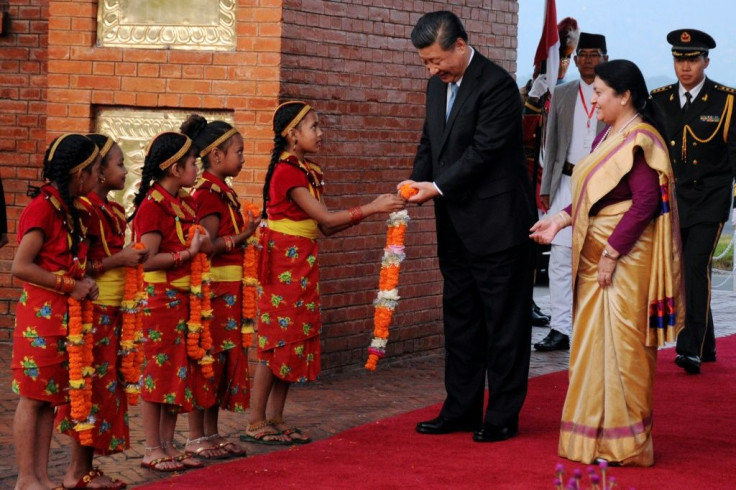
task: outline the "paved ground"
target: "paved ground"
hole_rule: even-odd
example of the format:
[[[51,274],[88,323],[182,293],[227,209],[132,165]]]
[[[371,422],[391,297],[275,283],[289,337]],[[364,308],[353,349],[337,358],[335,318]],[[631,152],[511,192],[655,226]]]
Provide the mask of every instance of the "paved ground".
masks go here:
[[[440,402],[444,397],[442,356],[438,355],[380,364],[377,372],[371,373],[361,368],[329,376],[309,385],[292,389],[287,406],[287,420],[307,429],[313,439],[323,439],[352,427]],[[13,488],[16,473],[12,440],[12,421],[17,399],[10,391],[10,345],[3,343],[0,347],[0,365],[6,367],[0,371],[0,488]],[[140,468],[139,464],[143,453],[143,436],[138,408],[134,407],[130,414],[132,448],[124,453],[97,459],[97,464],[107,473],[133,485],[156,480],[168,476]],[[718,337],[736,333],[736,293],[728,291],[713,291],[712,302]],[[568,352],[538,353],[532,350],[531,377],[567,368]],[[60,482],[68,462],[69,453],[66,436],[55,435],[51,445],[50,474],[53,480]],[[231,436],[235,441],[244,428],[247,414],[233,414],[225,412],[221,417],[220,429],[222,434]],[[547,288],[539,287],[535,289],[535,299],[544,311],[548,311],[549,295]],[[253,445],[246,445],[250,456],[285,448]],[[179,420],[176,441],[182,445],[186,440],[186,422],[183,415]],[[542,339],[547,333],[547,328],[533,328],[533,343]]]

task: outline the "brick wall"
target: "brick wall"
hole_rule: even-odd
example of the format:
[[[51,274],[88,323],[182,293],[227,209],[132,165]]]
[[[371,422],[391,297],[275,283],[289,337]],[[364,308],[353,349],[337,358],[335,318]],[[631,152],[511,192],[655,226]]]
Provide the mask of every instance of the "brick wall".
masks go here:
[[[473,47],[515,73],[516,48],[517,2],[508,0],[459,0],[450,6],[445,2],[433,2],[369,0],[357,1],[285,0],[282,58],[282,97],[309,100],[320,113],[326,140],[322,154],[314,156],[326,172],[326,202],[331,209],[341,209],[367,202],[377,194],[395,191],[395,184],[408,177],[424,117],[424,93],[428,76],[409,40],[412,28],[422,13],[449,8],[463,19]],[[385,216],[375,216],[357,227],[320,242],[324,331],[323,368],[327,370],[363,363],[372,330],[372,302],[376,295],[382,250],[385,240]],[[411,220],[406,243],[408,257],[402,268],[399,289],[401,298],[393,323],[387,350],[389,355],[417,355],[442,347],[441,298],[441,277],[438,271],[433,209],[431,205],[409,208]]]
[[[246,142],[246,166],[234,185],[242,197],[258,200],[272,142],[271,115],[279,101],[294,98],[307,100],[319,110],[327,136],[322,154],[315,156],[327,172],[327,206],[336,210],[366,202],[380,193],[393,192],[395,184],[408,176],[422,124],[427,75],[408,39],[412,27],[422,13],[448,7],[444,2],[393,1],[239,0],[237,18],[238,48],[233,52],[96,48],[97,1],[85,0],[66,1],[10,0],[10,15],[14,19],[11,36],[0,39],[3,55],[0,62],[0,171],[5,184],[12,233],[24,202],[27,183],[38,182],[40,162],[46,144],[62,131],[91,131],[97,107],[111,107],[231,110]],[[321,259],[324,324],[323,369],[329,371],[363,363],[372,330],[372,301],[375,296],[385,231],[384,216],[370,218],[360,226],[321,241]],[[441,281],[436,262],[433,211],[431,205],[409,208],[412,218],[407,239],[407,259],[400,278],[400,302],[389,344],[389,355],[418,355],[441,347]],[[465,21],[473,47],[515,73],[517,2],[510,0],[459,0],[450,7]],[[0,340],[9,338],[17,290],[8,273],[13,247],[0,249]]]
[[[11,19],[9,35],[0,37],[0,176],[3,180],[8,216],[9,237],[12,244],[15,240],[16,221],[28,199],[25,194],[28,181],[36,181],[40,176],[40,165],[46,145],[45,125],[46,121],[46,74],[48,2],[39,0],[19,0],[6,3],[7,13]],[[12,284],[10,273],[14,247],[8,245],[0,250],[0,341],[9,340],[13,323],[12,312],[18,297],[18,291]],[[0,10],[4,4],[0,2]]]

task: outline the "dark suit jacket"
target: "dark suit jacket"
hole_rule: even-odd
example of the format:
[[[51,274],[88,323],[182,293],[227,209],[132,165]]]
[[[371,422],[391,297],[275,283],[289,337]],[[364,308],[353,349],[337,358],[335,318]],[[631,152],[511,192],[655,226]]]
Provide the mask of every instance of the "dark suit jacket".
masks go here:
[[[444,195],[435,198],[438,234],[454,229],[467,251],[474,255],[483,255],[504,250],[528,240],[529,229],[534,220],[535,209],[530,181],[526,172],[522,138],[521,103],[515,82],[507,72],[476,51],[463,76],[449,119],[445,124],[447,85],[435,76],[429,80],[426,95],[426,113],[425,122],[411,177],[414,181],[434,181]],[[448,217],[452,224],[442,222]]]
[[[665,114],[665,139],[668,145],[675,178],[680,224],[683,228],[702,223],[724,222],[728,219],[732,192],[732,181],[736,173],[736,109],[734,101],[736,91],[706,78],[704,85],[685,113],[681,109],[677,83],[653,90],[652,97]],[[685,138],[683,147],[683,133]]]

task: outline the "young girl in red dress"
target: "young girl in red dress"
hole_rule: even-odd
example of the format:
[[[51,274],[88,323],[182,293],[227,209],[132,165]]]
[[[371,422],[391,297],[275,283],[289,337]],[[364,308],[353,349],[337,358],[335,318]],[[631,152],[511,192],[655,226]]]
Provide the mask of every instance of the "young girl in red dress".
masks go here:
[[[18,245],[12,266],[12,274],[23,282],[23,291],[16,307],[12,362],[12,390],[20,396],[15,415],[13,429],[18,470],[17,489],[53,487],[47,471],[55,408],[68,402],[69,375],[67,347],[68,299],[82,300],[97,298],[97,287],[93,279],[84,276],[84,266],[87,252],[80,212],[74,204],[74,197],[88,193],[98,178],[99,151],[92,141],[80,134],[65,134],[53,140],[44,157],[43,177],[46,182],[22,213],[18,225]]]
[[[366,216],[404,209],[405,201],[396,195],[384,194],[368,204],[342,211],[330,212],[323,202],[323,172],[317,164],[306,159],[306,155],[320,150],[323,131],[320,127],[318,114],[305,102],[293,101],[278,106],[273,119],[274,147],[264,186],[264,214],[268,219],[268,226],[263,236],[263,266],[260,276],[262,290],[259,301],[258,344],[259,365],[256,370],[252,393],[250,422],[241,440],[265,444],[285,444],[309,442],[309,438],[298,429],[287,425],[282,417],[290,383],[315,380],[320,371],[320,340],[321,321],[318,284],[317,237],[319,233],[330,235],[357,224]]]
[[[200,183],[193,193],[197,206],[197,220],[210,234],[213,250],[211,261],[213,318],[210,325],[216,362],[214,383],[218,402],[203,411],[196,410],[188,415],[190,430],[187,450],[197,452],[204,456],[221,455],[211,451],[203,452],[203,448],[211,447],[227,454],[240,456],[246,454],[243,448],[218,434],[218,414],[220,408],[241,413],[249,407],[249,376],[247,351],[241,336],[244,245],[258,225],[260,219],[250,215],[246,225],[237,194],[224,180],[228,177],[237,177],[243,166],[243,139],[240,133],[228,123],[221,121],[208,122],[201,116],[193,114],[182,124],[181,131],[191,137],[198,149],[204,170]]]
[[[93,354],[95,374],[92,386],[92,410],[95,415],[92,446],[81,445],[79,434],[75,431],[69,404],[60,407],[55,418],[58,430],[72,437],[72,458],[63,483],[66,488],[73,488],[86,476],[85,484],[93,481],[104,488],[121,488],[125,486],[122,482],[115,483],[103,476],[99,470],[93,468],[93,453],[107,455],[129,449],[129,432],[127,414],[127,400],[118,355],[121,349],[120,340],[122,321],[121,303],[123,295],[125,267],[136,267],[146,256],[146,251],[124,246],[127,225],[124,208],[106,197],[110,191],[124,189],[127,172],[121,148],[108,136],[100,134],[87,134],[100,150],[100,175],[91,192],[78,199],[78,203],[83,207],[91,218],[86,225],[88,247],[87,274],[95,279],[100,293],[93,303],[94,346]]]
[[[145,453],[140,466],[157,471],[175,471],[203,465],[198,460],[179,453],[172,444],[178,412],[190,412],[196,404],[207,406],[215,396],[205,382],[197,380],[198,372],[187,354],[187,321],[189,317],[190,273],[191,262],[197,253],[208,248],[207,236],[196,232],[190,244],[186,244],[189,229],[196,221],[196,204],[182,188],[194,186],[197,175],[195,149],[187,135],[175,132],[165,132],[156,136],[151,143],[145,158],[140,188],[134,199],[133,237],[144,244],[150,253],[144,264],[148,301],[144,326],[144,349],[146,362],[142,375],[141,401],[145,438]]]

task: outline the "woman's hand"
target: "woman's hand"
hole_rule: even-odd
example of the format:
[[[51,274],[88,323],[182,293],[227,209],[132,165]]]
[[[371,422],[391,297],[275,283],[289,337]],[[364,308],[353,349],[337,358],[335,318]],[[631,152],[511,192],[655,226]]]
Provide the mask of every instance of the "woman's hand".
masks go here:
[[[70,294],[72,298],[78,301],[82,301],[86,298],[93,300],[97,298],[99,293],[97,285],[95,281],[88,277],[83,278],[85,279],[76,280],[74,288]]]
[[[602,288],[606,288],[612,284],[612,277],[616,267],[620,254],[617,252],[610,252],[606,247],[605,247],[598,264],[598,272],[597,279],[599,284]]]
[[[376,213],[387,213],[399,211],[405,208],[406,201],[395,194],[384,194],[377,197],[374,201],[370,203]]]
[[[537,243],[542,244],[549,244],[554,238],[561,228],[561,223],[553,217],[550,217],[540,220],[531,227],[530,232],[531,230],[530,238]]]
[[[205,241],[209,236],[206,230],[205,230],[204,234],[200,233],[200,229],[199,227],[195,229],[191,242],[190,246],[187,250],[192,258],[201,250],[205,243]]]
[[[248,216],[248,220],[243,231],[244,239],[251,236],[255,231],[258,227],[261,221],[261,215],[255,216],[253,215],[251,210],[247,211]]]
[[[136,249],[129,245],[121,250],[121,252],[119,252],[120,266],[127,267],[135,267],[141,263],[145,262],[148,256],[149,251],[147,248],[143,249]]]

